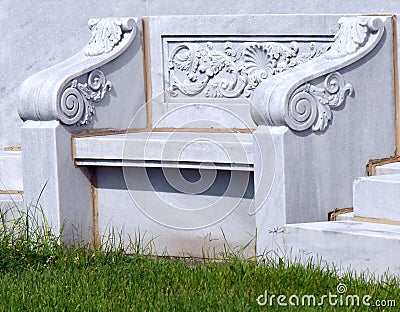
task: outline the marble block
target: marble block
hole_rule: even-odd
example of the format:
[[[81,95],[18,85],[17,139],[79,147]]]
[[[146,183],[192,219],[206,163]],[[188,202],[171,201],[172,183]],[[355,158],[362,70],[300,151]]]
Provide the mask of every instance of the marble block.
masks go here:
[[[56,235],[62,234],[65,241],[72,244],[83,242],[90,242],[92,238],[92,211],[91,177],[89,172],[83,168],[76,168],[73,163],[70,143],[71,138],[67,128],[63,126],[57,121],[26,121],[22,129],[22,140],[23,144],[22,157],[22,164],[24,184],[24,206],[35,212],[39,222],[45,221]]]
[[[350,213],[346,213],[337,215],[336,220],[339,221],[350,221],[354,219],[354,212],[348,212]]]
[[[7,191],[11,190],[14,191],[23,191],[22,170],[22,166],[21,164],[22,160],[21,151],[4,151],[0,153],[0,190]]]
[[[255,216],[248,213],[253,204],[254,188],[252,179],[253,175],[248,172],[231,172],[224,170],[205,170],[169,168],[108,167],[97,167],[98,218],[98,233],[101,242],[106,243],[112,238],[118,242],[123,241],[126,245],[130,242],[141,242],[141,247],[154,254],[162,255],[208,257],[219,257],[231,254],[255,257],[256,235]],[[183,176],[184,180],[178,180]]]
[[[374,277],[379,279],[385,277],[385,273],[389,273],[392,276],[399,276],[400,268],[400,227],[393,225],[378,224],[366,222],[344,221],[338,221],[334,222],[322,222],[295,224],[285,226],[285,237],[286,257],[292,261],[303,263],[311,262],[322,267],[328,266],[331,269],[336,269],[338,274],[344,274],[348,272],[370,278]]]
[[[379,166],[376,167],[376,175],[381,175],[396,174],[400,174],[400,162],[393,162],[395,163],[391,163]]]
[[[388,175],[363,177],[354,181],[353,192],[354,196],[353,203],[355,217],[360,217],[390,220],[400,222],[400,205],[399,201],[400,197],[400,174],[390,174]]]

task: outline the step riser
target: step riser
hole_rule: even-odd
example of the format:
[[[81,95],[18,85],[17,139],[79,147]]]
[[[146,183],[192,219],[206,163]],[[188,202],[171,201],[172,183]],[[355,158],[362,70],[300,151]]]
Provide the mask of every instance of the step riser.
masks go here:
[[[397,175],[372,176],[358,179],[354,182],[353,191],[353,204],[355,217],[359,217],[390,220],[393,221],[400,221],[400,175],[396,174]]]
[[[21,191],[23,189],[22,174],[22,167],[21,160],[22,162],[21,152],[18,151],[14,152],[0,152],[0,190],[4,191],[13,190],[17,190]]]
[[[383,175],[396,174],[400,174],[400,162],[394,162],[396,163],[392,163],[376,167],[376,175]]]
[[[339,221],[337,222],[324,222],[316,223],[287,225],[285,228],[285,241],[287,248],[287,257],[293,261],[297,261],[301,263],[306,263],[310,261],[323,267],[329,266],[337,269],[340,274],[344,274],[349,270],[358,274],[367,273],[381,278],[388,271],[390,275],[397,275],[400,271],[400,227],[397,228],[393,226],[359,222],[345,221]]]

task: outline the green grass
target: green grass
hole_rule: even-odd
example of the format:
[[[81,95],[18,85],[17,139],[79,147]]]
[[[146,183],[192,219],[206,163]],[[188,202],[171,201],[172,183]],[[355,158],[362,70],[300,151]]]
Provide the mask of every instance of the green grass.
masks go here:
[[[273,306],[258,306],[256,299],[266,291],[270,294],[292,296],[314,295],[317,299],[330,293],[337,294],[337,284],[344,283],[347,287],[347,294],[357,295],[361,298],[365,295],[371,295],[371,303],[378,299],[394,299],[400,306],[400,286],[395,280],[377,283],[369,282],[347,276],[339,278],[335,273],[310,266],[291,265],[281,262],[264,264],[235,257],[228,258],[224,261],[217,261],[200,259],[176,259],[152,257],[142,253],[127,254],[120,246],[105,246],[100,250],[93,250],[90,246],[70,248],[60,243],[59,237],[52,235],[47,226],[27,226],[30,216],[21,213],[21,219],[15,218],[9,221],[4,218],[0,235],[0,311],[7,311],[300,311],[384,311],[376,307],[330,306],[326,299],[324,307],[298,307],[294,306],[280,307],[275,299]],[[399,307],[385,310],[386,311],[398,311]],[[132,249],[138,251],[137,245],[133,244]]]

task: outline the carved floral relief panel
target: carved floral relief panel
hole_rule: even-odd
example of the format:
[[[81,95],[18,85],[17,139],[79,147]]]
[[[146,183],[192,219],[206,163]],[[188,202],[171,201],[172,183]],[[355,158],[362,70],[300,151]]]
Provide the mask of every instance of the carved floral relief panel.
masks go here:
[[[163,62],[168,65],[165,69],[165,90],[169,92],[171,102],[176,98],[190,96],[196,96],[200,98],[235,98],[244,97],[249,98],[256,87],[264,80],[273,75],[278,75],[322,55],[333,38],[317,38],[320,40],[315,42],[315,38],[300,38],[282,38],[267,38],[255,41],[224,40],[223,38],[211,41],[200,41],[190,40],[177,42],[177,38],[164,38],[167,43],[163,45],[167,50],[164,56],[169,58]]]

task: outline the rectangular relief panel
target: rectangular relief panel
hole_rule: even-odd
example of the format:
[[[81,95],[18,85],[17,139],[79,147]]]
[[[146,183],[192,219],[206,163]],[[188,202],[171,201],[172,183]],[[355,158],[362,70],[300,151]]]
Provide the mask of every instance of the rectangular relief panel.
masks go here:
[[[252,129],[256,128],[250,113],[250,102],[252,93],[259,83],[271,76],[281,74],[313,59],[322,53],[327,45],[332,42],[337,31],[339,15],[239,15],[235,16],[163,16],[143,18],[147,34],[146,68],[147,76],[147,95],[149,118],[149,126],[157,128],[169,127],[174,128],[227,128]]]

